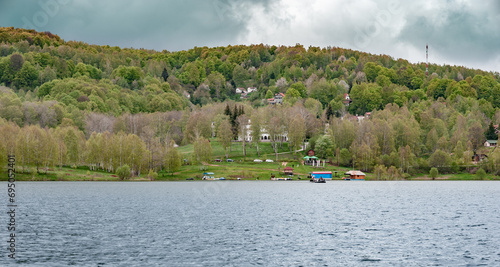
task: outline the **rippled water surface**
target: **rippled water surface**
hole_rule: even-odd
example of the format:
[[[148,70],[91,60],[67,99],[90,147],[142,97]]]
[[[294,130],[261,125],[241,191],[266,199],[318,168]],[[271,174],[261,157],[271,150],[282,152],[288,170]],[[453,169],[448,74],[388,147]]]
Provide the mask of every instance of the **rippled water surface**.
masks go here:
[[[0,261],[1,266],[19,265],[34,266],[233,266],[500,266],[500,182],[460,182],[371,182],[339,181],[316,184],[300,181],[214,181],[208,182],[38,182],[18,182],[17,238],[18,258],[15,262],[7,258],[7,215],[4,211],[0,217],[0,236],[4,247]],[[6,208],[7,183],[0,183],[5,192],[0,195],[1,204]]]

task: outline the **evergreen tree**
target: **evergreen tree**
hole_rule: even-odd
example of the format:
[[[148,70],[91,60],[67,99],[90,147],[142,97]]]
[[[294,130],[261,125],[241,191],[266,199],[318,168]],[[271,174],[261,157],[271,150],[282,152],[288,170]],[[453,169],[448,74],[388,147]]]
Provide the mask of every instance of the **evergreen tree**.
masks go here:
[[[234,109],[232,115],[232,120],[236,121],[236,117],[237,118],[239,114],[239,110],[236,104],[234,107]]]
[[[230,109],[229,104],[226,104],[226,109],[225,107],[224,115],[227,115],[230,119],[232,116],[232,114]]]
[[[330,104],[329,104],[326,111],[327,120],[330,120],[330,116],[331,118],[334,114],[333,110]]]
[[[498,136],[492,122],[491,122],[486,132],[485,131],[485,136],[487,140],[497,140],[498,138]]]
[[[162,77],[165,82],[166,82],[169,76],[168,72],[166,68],[165,67],[162,73]]]
[[[239,112],[239,111],[236,104],[234,107],[234,109],[232,115],[230,119],[230,120],[232,127],[233,134],[233,138],[236,139],[238,135],[239,125],[237,119]]]

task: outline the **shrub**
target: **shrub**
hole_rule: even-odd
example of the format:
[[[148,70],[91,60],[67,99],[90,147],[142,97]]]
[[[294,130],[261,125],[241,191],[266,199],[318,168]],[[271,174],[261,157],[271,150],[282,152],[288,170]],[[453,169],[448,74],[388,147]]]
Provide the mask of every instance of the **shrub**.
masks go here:
[[[438,173],[439,173],[437,168],[433,167],[433,169],[432,167],[429,174],[433,181],[434,179],[435,181],[436,176],[437,178]]]
[[[131,173],[130,168],[128,165],[124,165],[118,168],[117,167],[116,173],[120,179],[121,180],[127,179],[131,177]]]
[[[485,179],[486,175],[486,173],[484,169],[482,168],[480,168],[476,173],[476,174],[478,177],[478,178],[482,180]]]
[[[158,174],[151,169],[150,170],[148,176],[148,178],[152,181],[156,180],[158,176]]]

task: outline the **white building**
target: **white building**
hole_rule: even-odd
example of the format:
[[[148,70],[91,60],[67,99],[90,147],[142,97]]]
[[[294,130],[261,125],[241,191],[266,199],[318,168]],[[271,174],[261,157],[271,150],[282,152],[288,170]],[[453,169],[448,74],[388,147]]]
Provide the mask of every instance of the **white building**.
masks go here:
[[[271,141],[271,137],[267,131],[264,127],[261,127],[260,141],[267,142]],[[249,142],[253,141],[251,136],[252,132],[251,127],[251,120],[249,120],[247,125],[246,126],[246,130],[245,141]],[[283,133],[276,137],[276,140],[280,140],[285,142],[288,141],[287,131],[284,131]],[[242,141],[243,139],[240,132],[238,136],[238,141]]]

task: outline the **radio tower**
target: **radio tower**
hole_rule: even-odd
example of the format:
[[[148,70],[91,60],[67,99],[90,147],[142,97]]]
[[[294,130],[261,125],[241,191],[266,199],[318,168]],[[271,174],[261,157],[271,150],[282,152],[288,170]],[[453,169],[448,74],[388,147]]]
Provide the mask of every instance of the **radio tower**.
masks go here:
[[[428,76],[428,44],[426,44],[426,76]]]

